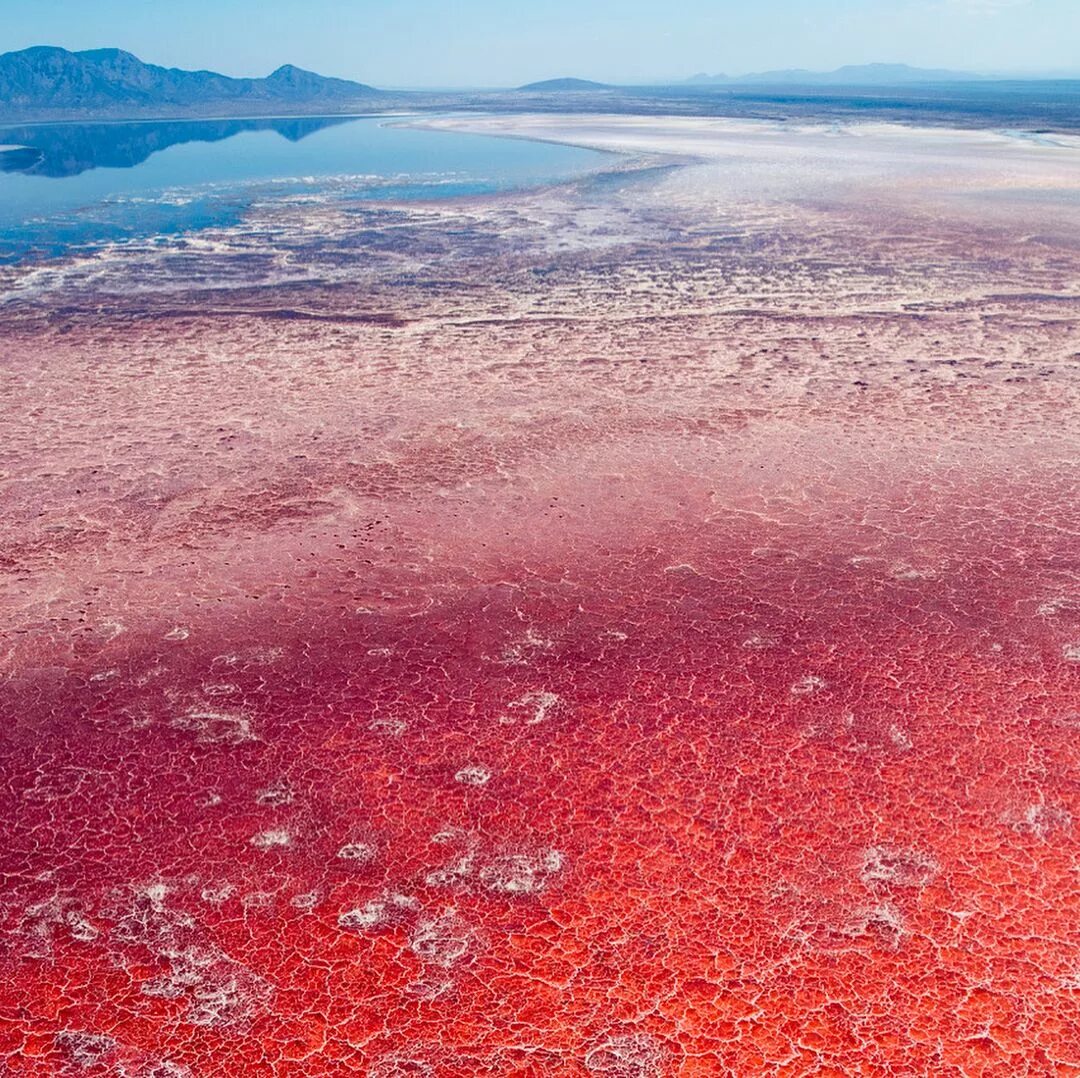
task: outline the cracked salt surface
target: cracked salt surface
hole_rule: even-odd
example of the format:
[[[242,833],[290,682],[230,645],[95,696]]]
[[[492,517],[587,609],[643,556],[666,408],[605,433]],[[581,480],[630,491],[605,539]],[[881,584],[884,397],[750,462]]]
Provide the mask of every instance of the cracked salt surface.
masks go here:
[[[448,120],[695,155],[694,164],[613,184],[435,206],[261,206],[245,229],[68,266],[0,311],[4,389],[0,542],[0,706],[5,717],[0,1066],[20,1075],[106,1072],[141,1076],[407,1074],[460,1078],[522,1074],[1053,1074],[1080,1063],[1077,668],[1068,653],[1080,636],[1073,576],[1080,239],[1073,149],[977,133],[546,116]]]

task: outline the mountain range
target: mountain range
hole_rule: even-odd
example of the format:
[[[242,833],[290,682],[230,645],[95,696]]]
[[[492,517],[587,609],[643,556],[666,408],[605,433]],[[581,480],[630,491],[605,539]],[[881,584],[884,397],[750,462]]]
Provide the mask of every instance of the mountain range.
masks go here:
[[[157,116],[207,114],[217,111],[235,114],[239,110],[262,113],[295,107],[306,109],[319,105],[336,110],[354,104],[367,107],[381,93],[365,84],[324,77],[287,64],[265,78],[234,78],[208,71],[189,71],[148,64],[120,48],[73,52],[52,46],[40,46],[0,55],[0,111],[6,119],[120,115],[129,117],[143,114]]]
[[[700,74],[678,83],[618,87],[580,78],[563,77],[530,83],[509,91],[383,91],[361,83],[323,76],[291,65],[282,66],[265,78],[235,78],[205,70],[191,71],[149,64],[118,48],[75,52],[50,45],[0,54],[0,124],[16,124],[45,121],[231,118],[369,113],[397,108],[450,109],[462,107],[519,108],[528,93],[528,107],[552,107],[570,94],[577,109],[611,108],[619,101],[655,111],[669,97],[685,98],[678,108],[719,108],[721,100],[790,87],[890,88],[955,84],[958,91],[975,83],[994,85],[992,78],[956,71],[880,63],[845,66],[829,72],[789,69],[732,76]],[[732,91],[726,94],[701,93],[714,87]],[[15,167],[9,150],[4,159],[6,168]]]
[[[983,76],[945,69],[927,69],[914,67],[904,64],[872,63],[863,65],[848,65],[829,72],[817,72],[804,69],[786,69],[747,74],[735,77],[722,74],[715,75],[697,74],[686,82],[697,85],[743,85],[748,84],[795,85],[892,86],[897,85],[979,81]]]

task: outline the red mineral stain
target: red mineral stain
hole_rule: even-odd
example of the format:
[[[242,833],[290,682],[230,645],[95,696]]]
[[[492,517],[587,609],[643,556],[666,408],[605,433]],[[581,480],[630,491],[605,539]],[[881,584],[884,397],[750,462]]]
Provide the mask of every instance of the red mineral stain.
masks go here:
[[[2,695],[3,915],[0,1050],[7,1075],[579,1076],[1078,1074],[1080,1070],[1080,786],[1075,387],[1067,373],[1077,310],[997,298],[973,315],[965,264],[896,252],[902,220],[858,241],[854,219],[822,308],[845,296],[850,312],[769,313],[715,277],[694,229],[670,210],[685,247],[566,255],[557,286],[509,271],[504,296],[489,294],[485,254],[454,283],[476,308],[474,325],[402,284],[400,317],[334,322],[334,290],[305,298],[326,321],[159,317],[89,309],[61,331],[30,301],[5,315],[4,398],[20,404],[4,423]],[[821,220],[809,210],[795,221],[750,224],[725,257],[742,260],[764,305],[779,287],[794,308],[808,255],[780,250],[788,231],[810,246]],[[918,256],[937,266],[941,312],[914,318],[890,297],[926,298],[906,272]],[[607,276],[631,260],[656,274],[651,316]],[[982,355],[973,384],[942,381],[904,361]],[[673,325],[659,296],[697,287],[713,306]],[[938,241],[991,253],[991,239],[962,222]],[[1037,256],[1020,242],[997,249],[1004,278]],[[1062,243],[1051,273],[1076,280],[1077,250]],[[558,303],[574,331],[522,312]],[[1005,339],[1016,346],[1008,377],[989,358]],[[772,286],[754,261],[774,241]],[[448,227],[414,210],[418,237]],[[519,237],[522,266],[549,260]],[[857,275],[878,257],[877,284]]]

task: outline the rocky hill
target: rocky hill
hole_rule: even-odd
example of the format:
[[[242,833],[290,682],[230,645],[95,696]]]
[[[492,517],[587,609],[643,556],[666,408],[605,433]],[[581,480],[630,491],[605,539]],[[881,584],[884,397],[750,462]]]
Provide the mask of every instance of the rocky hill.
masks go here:
[[[380,92],[362,83],[324,77],[287,64],[265,78],[234,78],[208,71],[189,71],[148,64],[119,48],[76,52],[50,46],[41,46],[0,55],[0,119],[154,115],[158,116],[257,113],[294,109],[305,111],[322,106],[336,111],[352,104],[368,106]]]

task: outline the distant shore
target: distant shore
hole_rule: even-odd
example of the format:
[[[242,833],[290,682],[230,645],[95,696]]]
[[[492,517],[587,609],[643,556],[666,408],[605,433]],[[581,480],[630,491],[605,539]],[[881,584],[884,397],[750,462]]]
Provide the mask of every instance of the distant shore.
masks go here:
[[[602,89],[572,92],[476,91],[463,93],[400,91],[381,93],[376,101],[350,101],[328,107],[325,101],[308,107],[283,108],[281,102],[267,102],[264,108],[250,103],[234,110],[220,104],[201,109],[154,106],[91,112],[67,109],[0,109],[0,127],[31,123],[83,123],[330,116],[360,116],[444,112],[520,114],[531,112],[766,119],[790,122],[859,119],[978,129],[1003,127],[1036,131],[1080,132],[1080,79],[1037,82],[987,82],[932,85],[851,87],[814,85],[804,86],[691,85]]]

